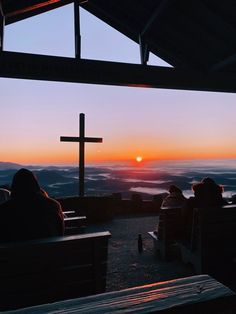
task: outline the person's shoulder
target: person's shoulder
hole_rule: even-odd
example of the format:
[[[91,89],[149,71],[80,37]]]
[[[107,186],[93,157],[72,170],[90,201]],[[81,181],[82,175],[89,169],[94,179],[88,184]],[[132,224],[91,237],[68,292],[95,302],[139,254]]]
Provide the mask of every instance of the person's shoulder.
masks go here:
[[[56,200],[52,198],[48,197],[44,197],[44,202],[51,206],[55,208],[61,209],[61,207],[60,203]]]

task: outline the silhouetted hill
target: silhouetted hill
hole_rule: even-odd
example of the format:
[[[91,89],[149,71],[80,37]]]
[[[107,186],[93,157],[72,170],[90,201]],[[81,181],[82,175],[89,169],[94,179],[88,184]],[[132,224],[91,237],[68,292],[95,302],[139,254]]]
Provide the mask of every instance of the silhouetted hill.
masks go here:
[[[15,163],[8,162],[4,162],[0,161],[0,170],[13,169],[19,169],[23,167],[22,165]]]
[[[76,179],[70,178],[69,178],[58,173],[58,171],[50,170],[41,170],[39,171],[34,171],[34,172],[38,179],[40,183],[41,184],[46,185],[51,184],[66,183],[78,181]]]
[[[124,198],[129,198],[135,193],[141,194],[144,199],[152,199],[153,195],[166,193],[170,184],[176,184],[183,190],[184,195],[188,197],[194,193],[191,190],[192,184],[200,181],[205,177],[209,176],[219,184],[223,185],[225,192],[225,197],[229,197],[236,192],[236,160],[230,162],[224,161],[213,164],[209,162],[192,161],[186,164],[180,162],[166,163],[157,163],[152,166],[137,167],[128,165],[91,166],[85,167],[85,194],[88,196],[99,196],[110,195],[113,193],[121,193]],[[41,185],[51,196],[60,197],[78,195],[78,178],[79,174],[78,167],[61,167],[51,166],[47,167],[37,166],[23,166],[19,164],[7,162],[0,162],[0,186],[10,185],[14,174],[20,168],[24,167],[32,170],[36,175]]]

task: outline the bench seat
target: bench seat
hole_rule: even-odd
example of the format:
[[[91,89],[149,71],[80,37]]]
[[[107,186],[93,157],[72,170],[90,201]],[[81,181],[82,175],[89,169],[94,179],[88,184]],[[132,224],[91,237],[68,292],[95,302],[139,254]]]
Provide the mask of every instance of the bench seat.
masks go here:
[[[200,275],[173,280],[141,286],[114,292],[107,293],[49,304],[19,310],[6,313],[17,314],[53,314],[58,313],[63,314],[68,313],[83,314],[87,313],[92,314],[118,314],[133,313],[138,314],[157,313],[200,314],[207,314],[212,313],[216,314],[231,313],[235,313],[236,309],[235,300],[235,293],[225,286],[214,279],[207,275]]]
[[[78,214],[75,213],[77,212],[73,210],[69,210],[67,211],[63,211],[63,213],[65,216],[66,217],[74,217]]]
[[[75,216],[71,217],[66,217],[64,218],[65,228],[65,235],[71,235],[80,233],[84,232],[84,230],[86,223],[87,219],[86,216]]]

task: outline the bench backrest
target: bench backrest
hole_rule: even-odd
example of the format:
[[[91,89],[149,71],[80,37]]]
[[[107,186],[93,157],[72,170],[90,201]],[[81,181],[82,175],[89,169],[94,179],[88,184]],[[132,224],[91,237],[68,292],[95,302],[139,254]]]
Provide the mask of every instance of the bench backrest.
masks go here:
[[[215,208],[206,208],[196,209],[194,214],[193,229],[193,233],[199,234],[198,241],[201,249],[205,249],[205,242],[211,243],[214,246],[206,249],[208,250],[213,250],[215,246],[219,246],[219,245],[224,243],[227,249],[227,243],[231,244],[235,242],[233,237],[236,233],[236,205],[228,205],[223,207]],[[214,242],[217,240],[217,243]]]
[[[86,216],[73,216],[71,217],[66,217],[64,218],[65,228],[65,235],[73,235],[81,233],[84,231],[84,228],[86,224],[87,218],[86,220]]]
[[[11,244],[0,244],[0,309],[10,309],[45,303],[98,293],[104,292],[106,284],[106,264],[107,260],[109,232],[100,232],[80,235],[50,238]]]
[[[158,235],[161,240],[167,241],[171,243],[176,240],[176,239],[179,235],[181,231],[182,226],[181,207],[177,206],[175,207],[162,207],[160,211],[159,218],[158,231]]]
[[[199,254],[202,262],[204,271],[213,274],[215,269],[218,273],[220,268],[225,272],[234,258],[236,257],[236,247],[235,243],[236,235],[236,205],[229,205],[217,208],[206,208],[196,209],[194,213],[192,236],[192,250]]]

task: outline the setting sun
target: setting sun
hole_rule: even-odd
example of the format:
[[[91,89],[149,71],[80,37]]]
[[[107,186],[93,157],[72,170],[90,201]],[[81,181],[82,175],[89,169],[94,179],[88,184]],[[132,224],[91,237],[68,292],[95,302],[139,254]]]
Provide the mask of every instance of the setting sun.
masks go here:
[[[137,162],[141,162],[143,159],[141,156],[137,156],[136,159]]]

